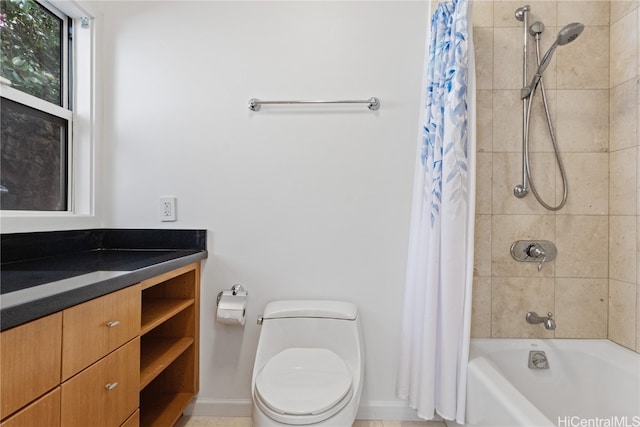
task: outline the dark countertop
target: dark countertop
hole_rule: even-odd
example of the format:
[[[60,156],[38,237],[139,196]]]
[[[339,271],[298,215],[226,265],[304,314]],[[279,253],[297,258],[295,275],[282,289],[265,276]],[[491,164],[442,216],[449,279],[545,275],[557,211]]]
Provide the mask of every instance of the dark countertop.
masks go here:
[[[5,234],[1,235],[0,294],[0,330],[5,330],[137,283],[141,281],[206,258],[206,230],[93,229],[58,232]]]

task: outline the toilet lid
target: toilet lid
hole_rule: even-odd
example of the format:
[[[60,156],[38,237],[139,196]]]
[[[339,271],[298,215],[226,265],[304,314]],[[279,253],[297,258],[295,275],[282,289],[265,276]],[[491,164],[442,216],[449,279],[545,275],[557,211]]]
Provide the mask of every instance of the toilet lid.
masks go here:
[[[319,348],[290,348],[279,353],[270,359],[256,377],[255,390],[262,402],[273,411],[281,414],[300,415],[313,415],[325,412],[339,403],[352,389],[352,378],[351,373],[343,360],[333,352],[327,349]]]

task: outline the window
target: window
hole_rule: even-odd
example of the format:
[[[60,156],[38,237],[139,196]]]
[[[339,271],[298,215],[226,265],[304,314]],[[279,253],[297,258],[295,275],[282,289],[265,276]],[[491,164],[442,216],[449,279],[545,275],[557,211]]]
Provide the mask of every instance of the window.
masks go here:
[[[7,99],[2,99],[0,116],[1,128],[1,149],[2,155],[0,164],[3,187],[10,190],[3,193],[1,202],[3,210],[67,211],[68,167],[68,120],[55,116]]]
[[[72,119],[70,85],[72,74],[69,59],[73,21],[60,11],[32,0],[0,0],[0,78],[2,83],[0,152],[0,209],[7,211],[70,211],[72,204],[71,190]]]

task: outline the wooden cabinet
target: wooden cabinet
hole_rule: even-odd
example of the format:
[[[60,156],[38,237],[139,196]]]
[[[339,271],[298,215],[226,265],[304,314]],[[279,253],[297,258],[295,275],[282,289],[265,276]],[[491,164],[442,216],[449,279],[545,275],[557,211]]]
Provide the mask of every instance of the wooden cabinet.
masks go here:
[[[5,331],[0,334],[0,427],[87,427],[106,427],[173,426],[198,390],[200,264],[197,262],[54,314]]]
[[[63,348],[62,381],[66,380],[138,335],[140,328],[140,290],[137,284],[124,289],[84,303],[63,311]]]
[[[60,427],[60,386],[39,398],[4,421],[0,423],[0,427]]]
[[[77,426],[110,427],[120,426],[138,408],[139,386],[139,364],[140,356],[139,337],[131,341],[97,362],[62,384],[61,420],[63,426]]]
[[[175,423],[197,391],[199,386],[198,340],[199,332],[199,295],[200,271],[198,262],[139,283],[142,293],[142,318],[141,331],[140,396],[141,426],[170,426]]]
[[[5,331],[0,334],[0,420],[11,414],[60,384],[61,348],[61,335],[62,313],[57,313]]]

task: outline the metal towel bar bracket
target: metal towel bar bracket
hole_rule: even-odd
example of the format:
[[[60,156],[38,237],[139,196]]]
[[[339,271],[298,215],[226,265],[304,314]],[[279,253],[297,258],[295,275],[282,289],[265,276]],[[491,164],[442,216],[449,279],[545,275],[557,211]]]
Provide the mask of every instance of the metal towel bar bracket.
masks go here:
[[[300,100],[278,101],[262,101],[255,98],[249,99],[248,108],[253,111],[259,111],[261,105],[270,104],[346,104],[358,104],[362,103],[367,104],[367,108],[372,111],[379,109],[380,105],[380,100],[374,96],[366,100]]]

